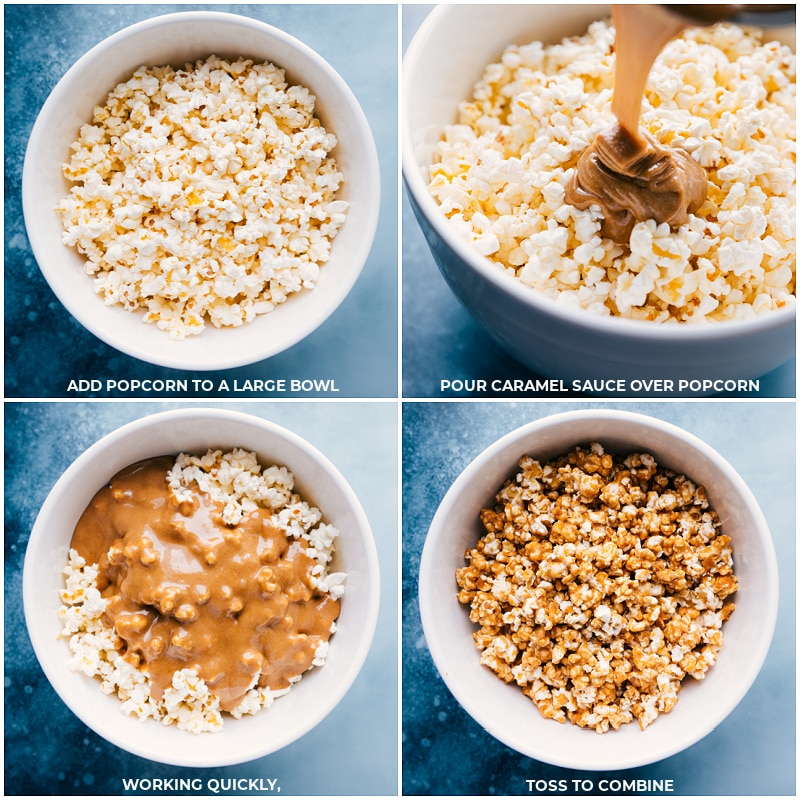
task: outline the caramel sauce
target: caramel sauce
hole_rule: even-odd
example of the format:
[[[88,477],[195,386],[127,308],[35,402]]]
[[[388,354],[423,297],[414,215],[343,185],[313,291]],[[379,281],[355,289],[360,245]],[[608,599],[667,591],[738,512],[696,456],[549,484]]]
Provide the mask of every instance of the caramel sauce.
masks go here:
[[[577,178],[569,185],[568,202],[579,208],[586,208],[593,204],[600,204],[603,210],[602,235],[621,243],[629,241],[633,226],[639,221],[651,219],[677,227],[686,221],[688,213],[693,213],[703,204],[707,191],[707,179],[703,168],[683,150],[665,147],[641,132],[636,139],[620,124],[597,136],[594,142],[580,156],[576,172]]]
[[[233,526],[222,521],[222,504],[196,490],[191,501],[179,503],[169,490],[166,476],[175,458],[167,456],[141,461],[122,470],[93,498],[75,528],[71,544],[88,563],[98,563],[98,587],[108,604],[103,618],[117,632],[125,659],[149,673],[154,698],[160,699],[177,669],[194,668],[227,712],[237,705],[254,683],[278,691],[311,666],[317,645],[330,637],[331,626],[339,613],[339,603],[311,585],[310,572],[317,562],[306,554],[307,542],[287,536],[270,523],[268,510],[258,509]]]
[[[655,60],[666,44],[686,27],[687,21],[668,13],[661,6],[639,4],[625,5],[617,4],[611,6],[612,20],[615,30],[615,46],[616,60],[612,101],[612,111],[618,122],[637,141],[642,142],[639,127],[641,105],[650,71]]]
[[[615,43],[616,60],[612,111],[617,121],[609,130],[600,134],[581,156],[566,193],[567,202],[582,210],[596,203],[603,211],[602,235],[621,243],[626,243],[636,222],[651,219],[677,228],[703,204],[707,191],[707,180],[704,169],[681,149],[664,147],[642,132],[639,124],[642,101],[649,72],[656,58],[665,45],[687,25],[687,21],[668,12],[661,5],[612,5],[612,17],[616,32]]]

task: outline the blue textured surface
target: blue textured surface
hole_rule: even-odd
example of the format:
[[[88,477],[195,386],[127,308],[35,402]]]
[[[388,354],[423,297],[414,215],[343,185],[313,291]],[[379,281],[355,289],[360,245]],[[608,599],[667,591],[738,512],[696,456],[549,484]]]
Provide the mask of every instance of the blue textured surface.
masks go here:
[[[27,636],[21,601],[22,564],[27,540],[41,504],[59,476],[83,450],[110,431],[135,418],[177,406],[165,403],[12,403],[6,405],[5,592],[5,795],[123,795],[122,778],[276,778],[283,795],[395,795],[397,791],[397,479],[397,414],[393,403],[238,403],[235,409],[271,420],[308,440],[333,462],[358,495],[372,527],[381,566],[381,606],[375,640],[362,672],[341,702],[323,722],[297,742],[265,758],[232,767],[203,770],[170,767],[130,755],[94,734],[58,698],[40,669]]]
[[[332,460],[355,489],[372,524],[382,568],[381,611],[373,647],[361,675],[332,715],[300,741],[271,756],[241,766],[210,770],[175,769],[127,754],[93,734],[59,701],[38,665],[27,637],[21,602],[22,561],[29,533],[46,494],[72,460],[98,438],[131,419],[189,402],[5,403],[5,794],[10,795],[121,795],[123,777],[277,778],[283,795],[396,795],[398,774],[398,629],[403,634],[402,765],[405,795],[526,795],[528,779],[601,778],[674,779],[676,796],[795,796],[796,557],[795,404],[791,402],[610,403],[574,399],[567,402],[408,402],[403,405],[403,474],[402,607],[398,609],[398,402],[240,402],[227,406],[271,419],[308,439]],[[718,729],[687,751],[652,766],[613,774],[572,772],[527,759],[494,740],[463,711],[438,676],[426,646],[419,619],[416,578],[424,537],[441,498],[470,460],[501,435],[530,420],[561,411],[604,405],[638,411],[681,425],[721,452],[743,476],[760,502],[775,539],[782,579],[778,625],[766,665],[747,697]],[[228,379],[333,376],[345,395],[357,398],[397,398],[397,5],[266,5],[5,5],[5,398],[60,398],[72,377],[149,378],[190,376],[136,361],[103,344],[70,318],[41,276],[25,236],[19,193],[23,153],[35,116],[53,86],[76,58],[111,32],[153,15],[197,8],[244,13],[278,26],[312,46],[344,76],[365,109],[378,146],[383,180],[381,216],[373,252],[355,289],[336,313],[311,337],[269,361],[223,373]],[[435,265],[406,198],[402,207],[404,397],[436,398],[441,377],[526,379],[532,375],[494,344],[452,295]],[[794,361],[761,380],[763,396],[795,397]],[[403,39],[406,44],[431,6],[405,5]]]
[[[780,608],[775,638],[762,671],[747,696],[717,729],[688,750],[650,766],[611,773],[580,772],[553,767],[522,756],[488,735],[459,705],[440,678],[427,649],[419,617],[416,578],[425,535],[441,499],[465,466],[493,441],[529,421],[566,410],[600,406],[576,401],[568,403],[406,403],[403,416],[403,646],[403,793],[409,795],[500,795],[541,794],[528,791],[526,780],[587,778],[597,783],[601,778],[674,779],[674,795],[795,795],[795,464],[794,447],[795,416],[794,403],[637,403],[612,405],[667,420],[697,435],[723,455],[747,482],[760,504],[772,532],[780,566]]]
[[[381,212],[374,246],[358,282],[343,303],[317,331],[288,350],[266,361],[224,372],[227,378],[334,378],[341,397],[395,397],[397,391],[397,8],[392,5],[121,5],[89,4],[85,5],[5,5],[5,301],[5,397],[64,397],[71,378],[138,378],[187,377],[189,373],[153,366],[115,351],[81,327],[60,304],[41,275],[26,237],[21,205],[21,173],[28,136],[41,106],[59,79],[81,55],[105,37],[137,21],[170,12],[200,9],[226,11],[256,18],[288,32],[318,52],[342,75],[363,107],[379,151],[382,185]],[[203,377],[218,377],[224,374],[212,372]]]

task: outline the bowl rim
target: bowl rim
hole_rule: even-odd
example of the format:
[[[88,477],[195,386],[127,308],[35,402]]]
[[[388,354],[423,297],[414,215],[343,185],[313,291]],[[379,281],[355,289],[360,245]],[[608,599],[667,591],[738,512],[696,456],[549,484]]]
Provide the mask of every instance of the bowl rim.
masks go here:
[[[414,77],[419,71],[418,62],[428,45],[428,41],[439,27],[451,25],[458,14],[470,8],[457,5],[437,4],[419,26],[405,52],[402,67],[402,136],[402,173],[405,184],[419,211],[440,239],[483,280],[518,303],[529,306],[537,312],[560,322],[585,328],[590,333],[635,337],[646,342],[670,344],[683,343],[688,339],[699,339],[710,342],[724,340],[753,333],[766,333],[794,325],[796,317],[796,304],[748,319],[709,323],[659,324],[641,320],[594,314],[562,305],[554,299],[541,294],[499,268],[458,235],[442,213],[423,178],[423,171],[429,165],[418,162],[414,147],[414,127],[411,115],[415,85]]]
[[[655,763],[687,749],[705,737],[727,717],[745,696],[758,676],[766,659],[776,629],[779,601],[779,576],[776,552],[766,519],[752,491],[735,469],[721,454],[697,436],[672,423],[643,413],[613,409],[582,409],[555,413],[524,424],[498,438],[468,462],[450,486],[441,501],[428,528],[420,559],[418,578],[419,613],[426,643],[438,674],[461,707],[490,735],[507,746],[529,757],[561,767],[591,771],[628,769]],[[623,753],[614,761],[605,756],[602,763],[581,763],[582,749],[574,756],[539,752],[535,738],[530,736],[522,748],[518,738],[505,732],[485,709],[476,707],[469,694],[448,669],[448,660],[453,658],[449,651],[436,637],[438,609],[432,607],[435,580],[434,553],[437,543],[447,536],[448,525],[461,492],[510,445],[526,441],[539,432],[584,421],[634,423],[671,436],[716,466],[740,493],[754,521],[767,578],[766,595],[766,611],[758,640],[750,651],[754,656],[743,673],[736,692],[728,694],[726,706],[715,709],[703,725],[672,741],[670,746],[644,756],[635,752]],[[509,463],[509,474],[515,466]]]
[[[28,138],[22,167],[21,190],[23,216],[27,235],[35,261],[48,286],[71,316],[97,338],[124,354],[158,366],[179,369],[220,370],[253,364],[284,352],[312,334],[340,307],[360,276],[369,257],[378,227],[381,193],[380,163],[372,130],[361,105],[346,81],[326,59],[298,38],[260,19],[230,11],[180,10],[151,16],[126,26],[106,36],[75,60],[54,86],[39,110]],[[334,104],[337,109],[346,111],[359,140],[359,159],[363,164],[364,202],[358,203],[358,236],[350,235],[352,253],[346,258],[348,268],[328,290],[329,301],[294,320],[292,334],[275,343],[269,336],[260,336],[256,324],[263,315],[242,326],[221,332],[241,331],[236,343],[249,331],[249,347],[229,347],[224,354],[213,357],[199,343],[191,357],[186,348],[174,353],[159,344],[172,342],[165,331],[152,342],[138,340],[116,330],[112,319],[107,321],[81,308],[68,288],[53,279],[54,270],[41,242],[35,221],[41,211],[35,187],[35,155],[47,137],[47,122],[64,102],[69,102],[69,87],[76,78],[100,57],[128,38],[159,28],[187,23],[209,25],[224,23],[252,30],[294,51],[321,73],[335,90]],[[354,212],[352,200],[350,212],[332,244],[344,232]],[[289,299],[300,299],[309,293],[304,291]],[[208,323],[206,332],[219,332]],[[113,311],[125,310],[115,305]],[[193,335],[190,340],[203,339]]]
[[[102,436],[79,454],[62,473],[48,492],[31,530],[23,562],[22,585],[23,610],[27,633],[39,665],[52,688],[69,710],[99,736],[125,751],[159,763],[188,767],[231,766],[267,756],[299,740],[324,720],[347,694],[361,671],[371,649],[378,621],[380,600],[380,567],[374,535],[366,514],[352,487],[333,463],[312,444],[291,430],[269,420],[242,412],[218,408],[193,407],[156,412],[127,422]],[[360,628],[356,647],[350,650],[335,691],[321,697],[313,714],[289,736],[280,737],[264,748],[256,737],[249,748],[231,753],[220,747],[212,758],[205,754],[198,758],[176,756],[170,752],[153,751],[137,743],[131,744],[112,722],[99,726],[82,705],[74,702],[66,682],[68,651],[59,656],[54,646],[59,643],[41,631],[35,609],[41,604],[34,575],[34,563],[39,545],[45,534],[45,520],[51,517],[61,497],[97,456],[134,434],[158,426],[190,422],[206,424],[215,421],[256,427],[278,438],[314,460],[334,483],[354,517],[356,538],[363,550],[367,573],[365,621]],[[125,723],[136,719],[122,716]]]

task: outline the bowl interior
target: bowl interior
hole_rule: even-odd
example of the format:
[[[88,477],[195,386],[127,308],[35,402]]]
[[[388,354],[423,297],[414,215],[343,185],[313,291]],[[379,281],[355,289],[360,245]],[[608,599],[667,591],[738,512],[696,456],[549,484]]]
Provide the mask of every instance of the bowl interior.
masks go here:
[[[538,40],[553,44],[565,36],[582,34],[591,22],[609,15],[609,5],[494,5],[487,5],[438,6],[423,24],[408,49],[404,77],[404,109],[406,125],[404,142],[426,181],[433,149],[441,137],[444,127],[455,122],[458,103],[468,98],[487,66],[498,60],[506,46]]]
[[[547,44],[559,42],[565,37],[583,34],[590,23],[610,16],[610,6],[606,4],[478,5],[438,5],[423,23],[409,46],[404,63],[403,88],[404,122],[404,158],[409,178],[427,180],[433,149],[441,137],[444,127],[455,122],[459,102],[467,99],[488,65],[497,61],[507,45],[541,41]],[[794,48],[796,39],[795,26],[769,28],[770,37]]]
[[[428,189],[432,153],[446,126],[455,122],[458,104],[469,97],[488,64],[496,62],[507,45],[539,41],[555,44],[565,37],[584,33],[591,22],[610,16],[609,4],[483,5],[438,5],[421,25],[404,58],[403,85],[403,175],[424,230],[439,265],[452,288],[480,324],[487,328],[517,359],[541,371],[548,365],[533,362],[528,341],[534,337],[543,353],[559,352],[559,341],[566,341],[567,356],[540,355],[549,364],[549,374],[564,374],[559,361],[574,359],[578,375],[608,373],[616,368],[628,375],[631,361],[646,371],[652,359],[654,345],[660,347],[659,356],[675,361],[664,374],[683,376],[693,359],[698,360],[697,377],[716,371],[715,364],[739,346],[727,348],[734,338],[745,336],[751,352],[725,369],[738,376],[744,367],[747,376],[767,372],[793,356],[795,308],[785,308],[752,319],[715,325],[655,325],[642,321],[589,314],[538,294],[485,258],[455,232]],[[769,36],[794,48],[796,33],[795,27],[769,28]],[[687,340],[709,346],[710,350],[688,355],[673,348],[685,345]],[[575,338],[575,326],[608,339],[598,340]],[[765,337],[757,342],[748,339],[756,331]],[[748,367],[756,362],[756,373]]]
[[[369,524],[355,495],[338,471],[316,450],[294,434],[267,422],[233,412],[196,411],[169,412],[125,426],[101,440],[80,456],[59,479],[42,508],[33,529],[25,559],[23,590],[26,619],[34,650],[50,682],[69,708],[98,734],[126,750],[149,759],[184,766],[211,766],[244,762],[271,753],[299,738],[325,717],[346,693],[365,660],[377,620],[379,579],[376,551]],[[203,453],[208,447],[254,449],[262,466],[282,464],[294,472],[296,489],[306,501],[322,509],[323,519],[341,530],[331,569],[347,571],[347,585],[335,634],[324,667],[310,670],[292,690],[268,709],[240,720],[227,719],[221,733],[196,736],[150,721],[143,723],[122,713],[119,700],[102,694],[98,681],[68,670],[68,642],[59,640],[58,593],[74,524],[95,493],[116,471],[142,458],[182,451]]]
[[[376,228],[380,197],[377,155],[367,120],[348,86],[326,61],[298,40],[266,24],[237,15],[208,12],[179,12],[139,23],[104,40],[81,59],[63,77],[46,102],[31,133],[23,174],[23,207],[30,243],[42,272],[58,298],[82,324],[107,343],[138,358],[161,365],[189,369],[216,369],[254,362],[283,351],[313,331],[339,306],[357,279],[368,256]],[[286,70],[288,82],[307,86],[317,98],[316,112],[327,129],[337,135],[338,144],[333,153],[345,179],[339,196],[350,203],[347,219],[334,240],[329,261],[323,266],[315,289],[298,293],[275,310],[240,328],[217,329],[210,326],[201,334],[176,343],[156,327],[142,323],[140,314],[105,305],[93,290],[92,281],[82,273],[83,257],[61,243],[62,228],[55,207],[70,189],[60,169],[81,126],[91,120],[93,107],[140,65],[180,65],[212,55],[270,61]]]
[[[754,498],[735,471],[706,445],[678,428],[648,417],[614,412],[569,412],[550,419],[534,422],[504,437],[478,456],[460,475],[443,500],[429,530],[423,552],[419,580],[420,608],[426,640],[437,668],[459,703],[492,735],[522,754],[559,766],[593,770],[627,768],[650,763],[681,751],[712,730],[739,702],[758,673],[770,643],[777,610],[777,566],[769,531]],[[544,460],[566,452],[575,445],[597,440],[609,450],[623,454],[635,449],[651,452],[659,464],[684,473],[706,487],[712,504],[720,516],[724,532],[732,538],[736,574],[740,582],[735,611],[724,627],[725,643],[718,660],[702,682],[686,678],[676,707],[641,732],[635,722],[603,735],[568,724],[561,725],[545,719],[516,685],[506,685],[480,663],[467,611],[456,599],[455,569],[465,565],[463,554],[483,532],[477,516],[481,508],[493,505],[494,496],[506,478],[515,474],[518,458],[528,453]]]

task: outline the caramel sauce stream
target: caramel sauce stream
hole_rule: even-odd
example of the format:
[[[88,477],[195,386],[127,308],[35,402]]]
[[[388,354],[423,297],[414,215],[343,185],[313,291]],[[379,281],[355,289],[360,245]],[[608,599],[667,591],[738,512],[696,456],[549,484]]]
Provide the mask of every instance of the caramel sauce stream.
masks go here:
[[[612,104],[612,111],[618,122],[634,139],[644,145],[639,129],[641,105],[650,71],[658,55],[667,43],[684,29],[686,22],[674,15],[666,13],[661,6],[640,4],[624,5],[611,5],[613,24],[615,28],[615,46],[616,58]]]
[[[616,57],[612,111],[617,121],[609,130],[601,133],[581,155],[566,194],[567,202],[582,210],[596,203],[603,211],[602,235],[621,243],[627,243],[636,222],[651,219],[677,227],[703,204],[707,191],[706,172],[685,151],[662,146],[642,131],[639,124],[643,97],[649,73],[656,58],[666,44],[689,23],[656,5],[612,5],[612,17],[616,32],[615,45]]]
[[[310,585],[310,570],[317,562],[306,554],[307,542],[284,534],[269,522],[269,511],[258,509],[233,526],[221,520],[222,504],[196,490],[191,502],[178,503],[170,491],[166,477],[175,457],[165,456],[136,463],[119,472],[91,501],[75,528],[71,544],[88,563],[98,563],[98,588],[108,603],[103,619],[116,630],[125,659],[149,673],[154,698],[160,699],[178,669],[193,668],[220,700],[220,707],[229,712],[255,683],[278,691],[311,666],[318,643],[329,639],[331,627],[339,612],[339,603]]]

